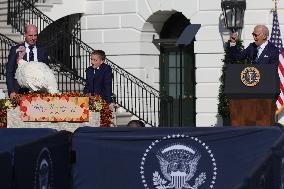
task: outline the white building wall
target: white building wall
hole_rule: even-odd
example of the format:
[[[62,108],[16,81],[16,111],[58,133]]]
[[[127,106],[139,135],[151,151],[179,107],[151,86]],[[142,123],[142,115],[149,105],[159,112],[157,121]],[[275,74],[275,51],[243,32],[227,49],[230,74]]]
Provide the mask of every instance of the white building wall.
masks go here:
[[[201,27],[196,36],[196,40],[194,43],[194,50],[196,58],[196,95],[197,99],[196,104],[196,126],[217,126],[222,125],[222,121],[217,117],[217,111],[219,84],[219,77],[221,76],[222,60],[224,53],[223,43],[228,40],[228,31],[224,29],[221,7],[221,0],[114,0],[85,0],[83,4],[84,12],[82,19],[82,40],[91,46],[95,49],[102,49],[106,51],[109,59],[157,89],[159,89],[159,49],[152,43],[153,35],[158,39],[158,34],[164,23],[174,11],[182,12],[189,20],[193,24],[201,24]],[[271,31],[272,23],[272,14],[270,11],[274,6],[273,1],[264,1],[259,4],[259,0],[247,0],[247,6],[244,19],[245,25],[241,36],[244,41],[245,46],[254,40],[251,35],[253,29],[256,24],[266,24]],[[282,34],[284,34],[284,7],[284,1],[280,1],[279,6],[279,18]],[[64,0],[64,7],[68,0]]]
[[[52,11],[46,11],[43,13],[53,20],[56,20],[68,15],[79,13],[84,13],[86,9],[85,2],[86,4],[86,0],[47,0],[46,3],[54,5],[53,6],[51,10]]]

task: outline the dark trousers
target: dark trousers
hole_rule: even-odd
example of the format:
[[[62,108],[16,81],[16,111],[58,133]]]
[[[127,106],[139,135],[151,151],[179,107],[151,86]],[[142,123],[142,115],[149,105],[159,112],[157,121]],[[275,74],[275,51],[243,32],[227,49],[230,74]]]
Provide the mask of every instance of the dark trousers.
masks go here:
[[[20,88],[18,91],[19,94],[25,94],[30,92],[31,91],[27,88]]]

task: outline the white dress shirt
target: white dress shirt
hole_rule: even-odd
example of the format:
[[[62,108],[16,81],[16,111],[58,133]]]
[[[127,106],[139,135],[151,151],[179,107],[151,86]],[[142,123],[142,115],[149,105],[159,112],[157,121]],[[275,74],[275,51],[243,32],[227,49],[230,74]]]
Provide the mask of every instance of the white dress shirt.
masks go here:
[[[265,42],[261,45],[258,47],[256,48],[258,49],[257,58],[259,58],[259,57],[268,43],[268,41]]]
[[[30,49],[29,48],[29,44],[25,42],[25,49],[26,47],[25,51],[26,49],[27,60],[29,63],[29,55]],[[35,44],[33,48],[34,57],[34,61],[38,61],[37,56],[37,49]]]

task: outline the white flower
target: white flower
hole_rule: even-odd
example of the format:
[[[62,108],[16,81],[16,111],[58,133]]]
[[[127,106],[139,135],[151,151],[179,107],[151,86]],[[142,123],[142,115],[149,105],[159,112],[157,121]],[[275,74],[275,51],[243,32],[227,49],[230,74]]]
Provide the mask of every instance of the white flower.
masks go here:
[[[49,93],[53,94],[58,92],[57,83],[56,78],[53,72],[45,63],[39,62],[27,62],[22,59],[18,61],[18,67],[16,71],[15,78],[17,79],[18,83],[21,87],[26,87],[30,89],[32,90],[30,91],[37,91],[41,90],[42,91],[46,91]]]

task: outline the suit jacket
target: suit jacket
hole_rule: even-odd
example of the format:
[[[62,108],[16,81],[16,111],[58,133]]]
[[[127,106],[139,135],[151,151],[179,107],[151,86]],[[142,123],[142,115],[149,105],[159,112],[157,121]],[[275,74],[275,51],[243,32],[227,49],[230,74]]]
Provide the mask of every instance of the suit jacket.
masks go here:
[[[16,92],[17,93],[19,91],[20,87],[18,84],[16,79],[15,78],[15,74],[17,67],[17,61],[18,55],[16,52],[17,49],[21,46],[25,46],[24,43],[23,44],[19,44],[15,46],[11,47],[10,52],[8,56],[8,61],[6,65],[6,82],[8,90],[8,92],[9,96],[12,92]],[[37,51],[37,57],[39,62],[49,63],[48,62],[48,56],[47,52],[43,48],[38,45],[36,45]],[[25,61],[27,57],[27,54],[25,54],[25,56],[23,58]]]
[[[100,69],[95,69],[91,66],[86,69],[86,84],[84,88],[84,94],[86,94],[90,93],[93,95],[100,95],[107,103],[111,103],[112,102],[111,98],[112,92],[112,70],[110,66],[104,63],[102,63],[99,68]]]
[[[250,44],[247,48],[242,51],[238,51],[237,47],[236,46],[228,47],[228,52],[231,57],[236,60],[241,60],[246,59],[252,63],[255,64],[278,64],[279,58],[279,50],[270,42],[268,42],[268,43],[263,50],[258,59],[256,59],[257,55],[257,45],[256,47],[255,43],[250,43]]]

